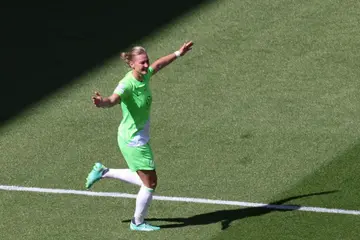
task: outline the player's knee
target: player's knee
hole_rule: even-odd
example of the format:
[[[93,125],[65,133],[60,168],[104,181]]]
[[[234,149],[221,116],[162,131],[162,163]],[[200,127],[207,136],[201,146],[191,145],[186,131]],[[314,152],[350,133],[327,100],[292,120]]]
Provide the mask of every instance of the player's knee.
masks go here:
[[[146,186],[148,188],[155,190],[155,189],[157,186],[157,175],[155,171],[138,171],[138,173],[145,187]]]
[[[154,171],[152,175],[151,173],[151,179],[150,177],[151,181],[150,179],[151,188],[155,190],[155,189],[157,186],[157,175],[155,171]]]
[[[150,182],[150,188],[155,190],[157,186],[157,180],[156,179]]]
[[[150,189],[155,190],[157,186],[157,183],[155,182],[147,182],[149,183],[144,183],[144,186]]]
[[[152,178],[150,177],[143,180],[144,187],[145,185],[148,188],[155,190],[155,189],[157,186],[157,180],[156,178]]]

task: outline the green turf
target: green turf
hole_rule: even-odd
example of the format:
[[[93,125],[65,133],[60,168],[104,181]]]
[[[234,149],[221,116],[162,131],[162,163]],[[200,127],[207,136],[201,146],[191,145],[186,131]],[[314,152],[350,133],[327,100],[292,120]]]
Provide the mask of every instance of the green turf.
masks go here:
[[[192,197],[255,202],[270,202],[308,194],[332,191],[336,192],[292,199],[288,204],[360,210],[358,187],[360,118],[359,100],[360,52],[358,45],[360,38],[358,28],[360,4],[355,1],[318,0],[314,1],[250,1],[222,0],[196,9],[154,34],[137,42],[148,50],[151,60],[174,51],[186,40],[193,40],[195,44],[193,51],[153,77],[152,145],[155,154],[159,177],[158,195]],[[111,94],[117,83],[128,69],[116,56],[104,65],[85,74],[69,87],[63,89],[34,105],[0,129],[0,161],[2,168],[0,184],[73,189],[83,189],[85,178],[94,161],[101,160],[106,166],[119,168],[126,167],[117,145],[116,134],[121,115],[120,108],[96,109],[91,102],[91,94],[96,90],[105,95]],[[236,210],[236,207],[162,202],[154,202],[150,217],[163,218],[162,225],[172,218],[186,218],[189,225],[169,229],[148,236],[155,239],[264,239],[357,239],[359,217],[353,216],[293,211],[283,212],[277,211],[265,212],[261,209]],[[128,224],[120,222],[129,219],[133,212],[134,200],[51,195],[28,193],[1,192],[1,232],[6,232],[6,239],[116,239],[143,238],[143,234],[135,235],[128,231]],[[94,185],[94,191],[113,191],[137,193],[136,187],[109,180]],[[234,219],[226,230],[221,231],[221,221]],[[213,217],[213,221],[207,222],[206,216]]]

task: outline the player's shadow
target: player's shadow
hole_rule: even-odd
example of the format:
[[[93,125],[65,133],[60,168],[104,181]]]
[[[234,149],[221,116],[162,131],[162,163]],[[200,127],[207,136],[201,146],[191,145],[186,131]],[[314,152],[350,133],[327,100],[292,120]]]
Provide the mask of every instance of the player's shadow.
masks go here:
[[[221,222],[222,230],[227,229],[233,221],[245,218],[259,216],[267,214],[272,212],[279,211],[281,212],[298,210],[302,206],[298,205],[283,205],[283,204],[292,200],[319,195],[329,194],[334,193],[339,191],[337,189],[333,191],[328,191],[295,196],[284,199],[277,201],[272,202],[266,205],[259,207],[254,207],[242,208],[231,210],[223,210],[201,214],[196,215],[186,218],[154,218],[146,219],[146,221],[161,221],[172,222],[171,224],[159,225],[162,228],[175,228],[198,225],[204,225],[216,223]],[[130,222],[130,220],[126,220],[122,222]]]

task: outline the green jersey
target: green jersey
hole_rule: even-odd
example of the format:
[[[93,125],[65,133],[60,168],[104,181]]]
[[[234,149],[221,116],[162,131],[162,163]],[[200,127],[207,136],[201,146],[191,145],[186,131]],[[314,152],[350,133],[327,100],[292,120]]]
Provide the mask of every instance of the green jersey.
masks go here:
[[[147,74],[143,76],[143,81],[141,82],[134,78],[132,71],[128,72],[125,76],[119,83],[114,92],[120,96],[122,113],[123,117],[119,126],[118,131],[119,138],[123,140],[128,146],[141,146],[147,143],[150,138],[150,112],[152,100],[152,96],[149,85],[150,78],[153,73],[153,69],[149,66]]]

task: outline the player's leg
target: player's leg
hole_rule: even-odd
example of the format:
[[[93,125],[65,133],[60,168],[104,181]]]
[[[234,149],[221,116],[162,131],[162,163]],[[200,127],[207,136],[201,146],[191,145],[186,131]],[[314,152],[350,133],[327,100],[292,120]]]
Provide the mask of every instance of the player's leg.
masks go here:
[[[139,170],[138,169],[137,174],[141,180],[144,186],[145,186],[148,188],[155,190],[157,186],[157,174],[155,169],[153,170]]]
[[[88,189],[96,182],[103,178],[111,178],[118,179],[127,183],[135,184],[141,186],[142,182],[138,174],[130,169],[119,169],[107,168],[102,164],[98,162],[99,163],[95,163],[95,164],[90,172],[87,177],[85,187]]]
[[[154,163],[152,150],[149,144],[147,144],[139,147],[133,148],[132,156],[131,160],[129,159],[132,163],[132,170],[136,171],[143,184],[141,186],[136,199],[136,206],[134,216],[129,227],[133,230],[142,231],[150,231],[159,230],[160,228],[149,224],[145,222],[145,217],[146,217],[152,200],[153,194],[157,185],[157,176]]]
[[[109,178],[118,179],[127,183],[135,184],[141,186],[142,184],[142,182],[138,174],[130,169],[119,169],[109,168],[105,170],[102,176],[102,178]]]
[[[136,206],[133,221],[133,223],[137,225],[142,223],[144,222],[147,215],[150,204],[152,200],[153,194],[155,190],[157,183],[157,178],[156,171],[154,170],[139,170],[137,172],[142,180],[143,184],[140,189],[136,200]]]

